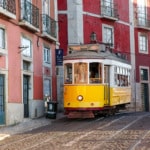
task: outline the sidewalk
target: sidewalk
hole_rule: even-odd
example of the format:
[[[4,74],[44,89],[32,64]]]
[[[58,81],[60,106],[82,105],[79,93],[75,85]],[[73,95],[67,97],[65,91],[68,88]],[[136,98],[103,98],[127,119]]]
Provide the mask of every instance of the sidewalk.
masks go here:
[[[58,113],[57,116],[57,118],[55,119],[51,119],[47,118],[47,119],[44,117],[33,119],[28,118],[23,120],[24,121],[20,123],[12,126],[2,127],[0,127],[0,141],[6,138],[7,137],[11,136],[10,135],[24,132],[32,130],[36,128],[44,126],[49,125],[53,122],[51,121],[54,121],[58,119],[63,118],[64,116],[63,111],[62,113]]]

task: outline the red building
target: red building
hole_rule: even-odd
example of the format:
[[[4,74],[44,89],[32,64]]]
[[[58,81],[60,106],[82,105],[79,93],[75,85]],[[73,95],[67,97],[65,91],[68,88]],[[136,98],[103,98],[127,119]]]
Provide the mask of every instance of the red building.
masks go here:
[[[64,49],[64,54],[67,54],[67,45],[83,44],[87,44],[91,42],[90,36],[94,35],[96,38],[94,42],[105,44],[102,48],[106,49],[105,45],[109,44],[112,51],[119,54],[131,62],[132,66],[132,74],[131,78],[132,84],[132,102],[131,107],[137,110],[149,110],[149,68],[150,64],[149,57],[149,47],[148,49],[149,41],[149,35],[150,23],[148,19],[149,7],[150,4],[148,0],[111,0],[58,0],[58,5],[59,35],[60,47]]]
[[[57,18],[57,1],[53,0],[43,0],[39,1],[35,0],[2,0],[0,3],[0,123],[5,125],[14,124],[23,120],[23,118],[32,118],[42,116],[44,113],[44,100],[43,100],[45,96],[51,96],[51,99],[57,100],[56,80],[55,54],[55,50],[58,46],[56,22]]]
[[[135,55],[135,83],[136,90],[135,88],[136,105],[141,107],[140,108],[140,109],[146,111],[150,111],[150,87],[149,89],[150,81],[150,37],[150,1],[148,0],[142,0],[144,1],[138,0],[133,0],[133,7],[134,33],[134,40],[135,46],[134,44],[135,51],[134,55]]]

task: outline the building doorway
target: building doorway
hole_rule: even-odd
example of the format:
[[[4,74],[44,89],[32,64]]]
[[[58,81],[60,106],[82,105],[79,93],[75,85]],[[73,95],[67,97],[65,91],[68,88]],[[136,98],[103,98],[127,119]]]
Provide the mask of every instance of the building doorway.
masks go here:
[[[26,75],[24,75],[23,78],[23,97],[24,111],[24,118],[28,118],[29,116],[29,81],[30,77]]]
[[[143,110],[147,112],[149,111],[149,90],[148,83],[142,83],[141,86],[141,94],[142,102]]]
[[[5,79],[5,76],[1,74],[0,75],[0,125],[5,124],[5,94],[4,96],[5,90],[5,81],[4,83]]]

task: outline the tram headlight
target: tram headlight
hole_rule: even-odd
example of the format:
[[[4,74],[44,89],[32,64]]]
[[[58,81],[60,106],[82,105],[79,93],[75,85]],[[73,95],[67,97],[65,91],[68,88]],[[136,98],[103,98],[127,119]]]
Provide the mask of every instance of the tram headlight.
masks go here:
[[[83,99],[83,96],[81,95],[80,95],[76,98],[80,101],[84,100]]]

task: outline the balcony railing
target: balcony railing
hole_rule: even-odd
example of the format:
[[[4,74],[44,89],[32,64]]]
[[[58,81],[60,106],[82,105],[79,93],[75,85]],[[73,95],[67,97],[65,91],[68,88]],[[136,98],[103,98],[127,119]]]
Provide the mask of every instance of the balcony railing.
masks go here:
[[[0,0],[0,8],[1,8],[15,15],[16,15],[16,1],[14,0]]]
[[[49,34],[48,35],[53,37],[56,38],[56,21],[46,14],[42,14],[42,29],[43,33]]]
[[[137,25],[138,27],[149,28],[150,30],[150,20],[146,19],[148,18],[142,17],[138,17],[137,20]]]
[[[24,0],[24,1],[21,5],[21,9],[22,7],[21,12],[21,20],[23,20],[27,22],[33,26],[37,28],[39,28],[39,9],[35,6],[26,0]]]
[[[113,19],[114,20],[118,20],[119,19],[118,16],[119,16],[118,13],[117,5],[114,3],[110,2],[106,0],[102,0],[101,5],[101,16],[107,18]]]

